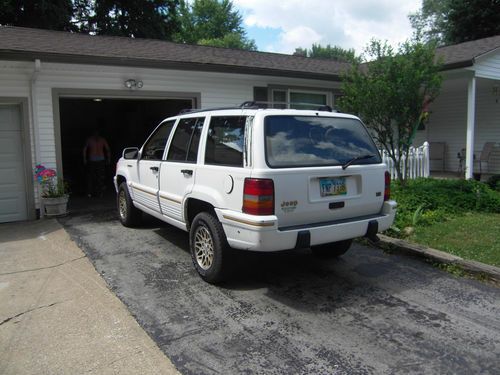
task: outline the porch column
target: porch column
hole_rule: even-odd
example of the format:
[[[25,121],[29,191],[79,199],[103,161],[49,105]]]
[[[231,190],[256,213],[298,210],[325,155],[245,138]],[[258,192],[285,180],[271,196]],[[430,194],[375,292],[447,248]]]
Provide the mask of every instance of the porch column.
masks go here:
[[[473,176],[474,158],[474,144],[475,122],[475,107],[476,85],[476,78],[474,74],[469,80],[468,85],[467,108],[467,126],[466,149],[465,178],[470,180]]]

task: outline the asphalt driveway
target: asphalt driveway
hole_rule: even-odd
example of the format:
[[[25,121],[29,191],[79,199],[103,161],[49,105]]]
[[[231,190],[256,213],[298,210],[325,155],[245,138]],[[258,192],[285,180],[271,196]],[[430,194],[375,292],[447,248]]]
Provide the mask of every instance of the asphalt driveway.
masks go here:
[[[80,211],[60,220],[72,237],[82,248],[112,289],[127,306],[140,324],[183,374],[306,374],[422,373],[431,374],[500,374],[500,290],[473,280],[455,277],[417,259],[385,254],[381,250],[355,245],[342,259],[327,261],[315,259],[306,251],[271,254],[242,254],[239,259],[234,280],[221,287],[206,284],[195,273],[188,251],[188,237],[186,233],[151,218],[139,229],[123,228],[117,219],[114,209],[109,207],[96,211]]]

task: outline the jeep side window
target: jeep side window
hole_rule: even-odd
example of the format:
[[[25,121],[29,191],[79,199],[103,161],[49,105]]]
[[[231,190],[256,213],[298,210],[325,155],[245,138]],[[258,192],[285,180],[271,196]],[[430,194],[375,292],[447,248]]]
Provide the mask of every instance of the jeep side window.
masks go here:
[[[208,130],[205,157],[205,164],[216,165],[243,167],[243,158],[244,136],[246,116],[212,116],[210,122],[210,126]]]
[[[200,136],[204,121],[204,118],[185,118],[180,120],[175,131],[172,141],[170,145],[167,157],[167,161],[188,162],[196,162],[197,158]]]
[[[154,133],[147,141],[143,148],[142,159],[145,160],[162,160],[163,155],[166,144],[167,141],[174,124],[175,124],[175,120],[171,120],[162,124],[158,127]]]

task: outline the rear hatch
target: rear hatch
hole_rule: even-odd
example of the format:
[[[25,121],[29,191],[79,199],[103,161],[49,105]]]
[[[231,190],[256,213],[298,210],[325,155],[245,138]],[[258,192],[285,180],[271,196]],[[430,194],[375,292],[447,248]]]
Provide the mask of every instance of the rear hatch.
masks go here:
[[[278,224],[281,229],[292,226],[320,224],[338,220],[367,216],[379,213],[383,203],[385,180],[384,176],[385,166],[381,161],[380,155],[372,139],[363,124],[356,118],[309,116],[278,115],[265,117],[264,124],[266,162],[269,168],[265,171],[260,170],[259,177],[273,178],[275,193],[275,213],[279,220]]]

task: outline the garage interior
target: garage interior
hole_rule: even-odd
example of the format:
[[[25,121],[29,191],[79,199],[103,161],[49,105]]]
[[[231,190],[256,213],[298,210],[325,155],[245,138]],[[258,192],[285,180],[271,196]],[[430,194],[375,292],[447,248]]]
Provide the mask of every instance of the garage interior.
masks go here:
[[[73,203],[76,203],[74,198],[86,196],[86,170],[83,161],[83,151],[87,138],[92,135],[94,130],[99,129],[100,133],[107,141],[111,150],[111,163],[106,170],[106,197],[114,197],[114,191],[112,179],[115,169],[116,161],[121,157],[122,151],[125,147],[141,146],[151,132],[163,119],[178,114],[182,109],[193,108],[194,100],[190,99],[127,99],[105,98],[59,98],[63,176],[69,186]]]

